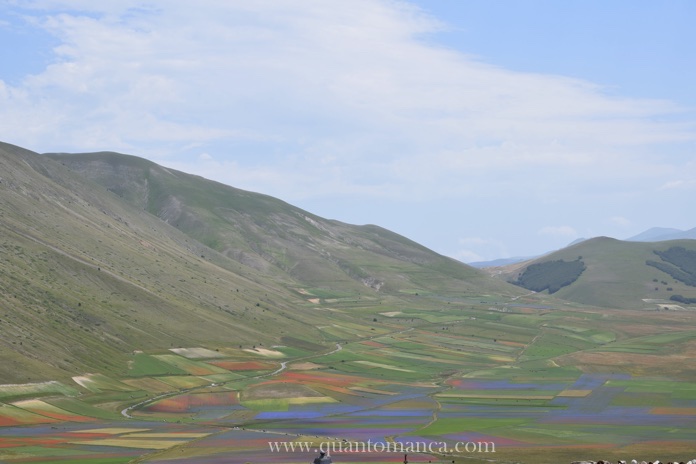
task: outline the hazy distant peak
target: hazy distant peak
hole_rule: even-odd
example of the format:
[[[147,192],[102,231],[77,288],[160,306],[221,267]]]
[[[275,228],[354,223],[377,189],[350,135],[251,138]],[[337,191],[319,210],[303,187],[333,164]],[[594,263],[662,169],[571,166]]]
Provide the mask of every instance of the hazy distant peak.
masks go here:
[[[683,239],[696,239],[696,227],[685,231],[673,228],[654,227],[627,239],[627,241],[648,242],[652,242]]]

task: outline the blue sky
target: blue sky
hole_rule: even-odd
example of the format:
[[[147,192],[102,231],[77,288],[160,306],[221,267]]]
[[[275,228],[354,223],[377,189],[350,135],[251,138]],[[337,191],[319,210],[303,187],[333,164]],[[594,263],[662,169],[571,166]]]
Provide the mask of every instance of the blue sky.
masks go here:
[[[578,238],[605,235],[624,239],[653,226],[687,229],[696,226],[692,212],[696,193],[696,55],[695,3],[691,1],[411,0],[260,0],[256,1],[178,0],[12,0],[0,5],[0,140],[41,152],[113,150],[145,157],[164,165],[277,197],[322,216],[356,224],[376,223],[465,262],[538,254],[562,247]]]

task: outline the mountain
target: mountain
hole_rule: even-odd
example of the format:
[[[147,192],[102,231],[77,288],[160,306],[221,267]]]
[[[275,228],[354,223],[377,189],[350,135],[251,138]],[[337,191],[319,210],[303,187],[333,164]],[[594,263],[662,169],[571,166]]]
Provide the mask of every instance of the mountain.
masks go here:
[[[479,269],[485,268],[505,266],[522,262],[528,261],[537,257],[519,257],[503,258],[487,261],[470,262],[466,264]]]
[[[696,228],[685,231],[677,229],[656,227],[647,230],[635,236],[625,239],[627,241],[651,242],[686,239],[696,239]],[[536,256],[522,257],[502,258],[489,261],[472,262],[466,263],[471,266],[479,269],[490,268],[497,268],[537,259],[541,256],[545,256],[551,252]],[[586,238],[578,238],[570,243],[568,247],[572,246],[587,240]],[[493,269],[490,273],[494,275],[498,273],[498,269]]]
[[[696,227],[685,231],[672,228],[668,228],[654,227],[627,239],[627,241],[650,242],[685,239],[696,239]]]
[[[183,346],[221,347],[281,344],[326,343],[311,328],[344,322],[368,331],[380,310],[408,305],[435,307],[441,294],[452,296],[491,292],[515,295],[522,291],[378,226],[355,226],[324,219],[269,196],[243,191],[195,176],[168,169],[136,157],[109,153],[45,156],[8,144],[0,144],[0,293],[4,305],[0,313],[0,383],[20,383],[65,378],[87,371],[118,375],[125,373],[128,355],[135,350],[162,350]],[[320,309],[312,302],[324,298],[348,309]]]
[[[474,262],[466,263],[471,266],[479,269],[494,268],[522,263],[532,260],[537,259],[550,253],[548,252],[540,255],[523,257],[518,257],[504,258],[487,261]],[[585,238],[578,238],[567,246],[571,246],[586,240]],[[489,272],[494,274],[498,271],[494,269]]]
[[[612,308],[641,309],[653,309],[676,303],[669,299],[676,294],[689,298],[696,297],[696,259],[696,240],[678,240],[659,242],[636,242],[622,241],[606,237],[597,237],[577,244],[515,267],[499,269],[497,274],[510,282],[517,282],[532,290],[550,292],[555,297],[582,304]]]
[[[385,293],[400,292],[414,288],[432,292],[472,290],[493,285],[484,274],[455,260],[440,255],[404,237],[374,225],[357,226],[322,218],[272,197],[242,190],[196,176],[165,168],[140,158],[112,153],[89,153],[68,155],[46,155],[76,173],[99,184],[134,207],[147,212],[237,263],[268,275],[282,276],[309,286],[319,286],[337,290],[364,291],[367,286]]]
[[[325,219],[268,196],[245,191],[163,167],[136,157],[117,154],[43,155],[0,143],[0,419],[2,460],[43,462],[262,461],[268,458],[268,440],[315,436],[315,443],[352,443],[376,431],[392,437],[418,435],[444,444],[459,439],[462,425],[483,421],[479,430],[501,445],[498,458],[520,462],[571,461],[595,451],[598,442],[609,457],[642,453],[650,443],[667,443],[678,452],[694,448],[688,425],[676,431],[673,423],[684,424],[682,410],[693,406],[693,352],[696,327],[692,312],[661,310],[689,307],[696,292],[696,240],[645,243],[596,238],[523,264],[509,277],[526,287],[517,286],[440,255],[404,237],[374,225],[358,226]],[[663,405],[661,425],[644,432],[645,403]],[[467,455],[424,453],[422,459],[463,461]],[[606,435],[617,424],[615,404],[622,404],[620,432]],[[669,302],[668,295],[682,293],[684,302]],[[558,424],[574,430],[559,437]],[[615,307],[645,309],[652,311],[622,311]]]

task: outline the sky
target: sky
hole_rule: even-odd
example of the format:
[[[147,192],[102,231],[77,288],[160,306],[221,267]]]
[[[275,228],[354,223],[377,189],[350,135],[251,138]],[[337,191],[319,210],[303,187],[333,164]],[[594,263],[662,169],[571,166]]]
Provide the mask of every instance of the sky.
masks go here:
[[[281,0],[5,0],[0,3],[0,140],[39,152],[119,151],[240,188],[271,195],[318,215],[353,224],[377,224],[463,262],[536,255],[562,248],[577,239],[604,236],[624,239],[656,226],[686,230],[695,227],[696,163],[696,2],[687,0]]]

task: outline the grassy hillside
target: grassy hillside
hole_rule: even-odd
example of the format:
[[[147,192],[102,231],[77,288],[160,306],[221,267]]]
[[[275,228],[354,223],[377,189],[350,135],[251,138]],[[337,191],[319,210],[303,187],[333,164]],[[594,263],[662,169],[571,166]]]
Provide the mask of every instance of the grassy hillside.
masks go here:
[[[467,266],[436,254],[396,234],[374,226],[356,227],[322,219],[270,197],[241,191],[189,175],[165,169],[141,159],[119,155],[95,155],[103,171],[94,180],[121,179],[122,183],[104,186],[87,179],[62,157],[58,161],[11,145],[0,144],[0,299],[0,384],[62,379],[88,371],[122,375],[132,351],[196,346],[217,347],[265,345],[305,339],[310,328],[346,321],[369,330],[377,311],[411,304],[413,293],[462,295],[499,289],[514,295],[520,290],[491,280]],[[314,301],[333,298],[352,302],[354,310],[317,310]],[[418,299],[420,307],[437,307],[440,299]]]
[[[499,292],[515,291],[499,285],[479,271],[436,253],[404,237],[374,225],[356,226],[324,219],[269,196],[241,190],[196,176],[165,168],[136,157],[111,153],[48,155],[83,176],[97,182],[135,206],[149,212],[227,257],[272,275],[287,275],[307,285],[327,287],[332,289],[362,291],[367,286],[385,293],[416,290],[442,292],[489,289]]]
[[[0,232],[0,295],[4,303],[0,318],[0,384],[51,379],[86,371],[119,372],[126,368],[126,354],[135,349],[167,348],[205,342],[210,345],[272,343],[287,333],[301,333],[310,319],[326,323],[327,317],[303,307],[304,298],[292,289],[294,285],[277,277],[271,280],[253,268],[240,266],[147,213],[130,207],[120,199],[47,158],[4,144],[0,149]]]
[[[553,296],[579,303],[614,308],[641,309],[650,309],[663,308],[676,303],[669,298],[676,294],[686,297],[696,297],[696,288],[677,279],[665,271],[647,264],[648,261],[664,263],[665,269],[676,267],[662,260],[656,252],[662,253],[675,247],[681,247],[693,253],[696,249],[696,240],[681,240],[650,243],[621,241],[605,237],[601,237],[585,241],[530,262],[511,273],[501,274],[510,280],[517,280],[532,265],[560,260],[571,262],[580,260],[585,264],[586,268],[573,283],[559,289]],[[556,276],[549,273],[547,280],[552,281]]]

